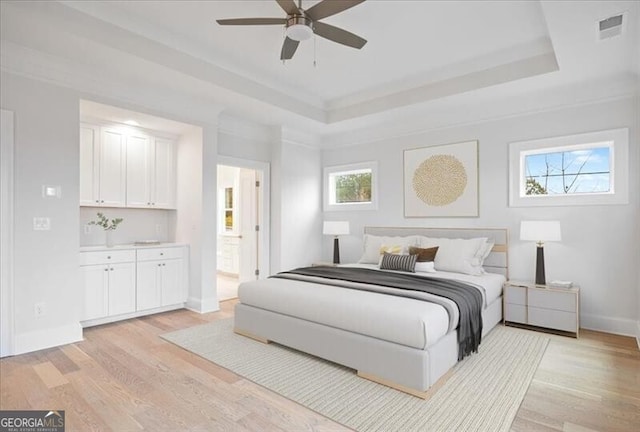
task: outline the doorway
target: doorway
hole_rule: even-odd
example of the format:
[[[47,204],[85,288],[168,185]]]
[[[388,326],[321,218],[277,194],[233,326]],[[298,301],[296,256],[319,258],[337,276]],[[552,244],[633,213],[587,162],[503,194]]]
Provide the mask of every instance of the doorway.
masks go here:
[[[217,169],[217,204],[217,294],[219,302],[237,297],[238,285],[243,282],[257,279],[268,274],[268,230],[268,164],[259,162],[223,157],[219,157]]]

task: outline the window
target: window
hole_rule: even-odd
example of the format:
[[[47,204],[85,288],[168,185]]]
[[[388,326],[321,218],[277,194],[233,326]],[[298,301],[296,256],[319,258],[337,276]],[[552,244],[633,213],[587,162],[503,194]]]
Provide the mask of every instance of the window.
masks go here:
[[[377,208],[376,198],[377,192],[376,180],[377,170],[377,163],[373,162],[366,162],[355,164],[330,167],[326,167],[324,171],[324,207],[325,211],[337,210],[369,210]]]
[[[628,129],[617,129],[606,131],[516,143],[510,144],[510,206],[530,206],[623,204],[628,202]]]

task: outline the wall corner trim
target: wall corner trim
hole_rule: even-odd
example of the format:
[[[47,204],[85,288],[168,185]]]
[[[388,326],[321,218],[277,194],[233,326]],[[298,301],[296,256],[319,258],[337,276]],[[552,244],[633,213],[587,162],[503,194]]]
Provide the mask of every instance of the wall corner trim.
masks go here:
[[[202,314],[205,313],[219,311],[219,303],[216,297],[213,297],[202,299],[191,297],[189,297],[186,304],[186,308],[194,312]]]

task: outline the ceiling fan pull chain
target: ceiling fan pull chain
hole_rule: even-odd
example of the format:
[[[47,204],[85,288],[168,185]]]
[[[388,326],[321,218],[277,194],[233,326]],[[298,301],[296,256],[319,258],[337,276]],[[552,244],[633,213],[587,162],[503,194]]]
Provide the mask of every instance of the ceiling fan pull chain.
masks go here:
[[[317,55],[317,38],[315,34],[314,35],[314,59],[313,63],[314,69],[317,65],[316,63]]]

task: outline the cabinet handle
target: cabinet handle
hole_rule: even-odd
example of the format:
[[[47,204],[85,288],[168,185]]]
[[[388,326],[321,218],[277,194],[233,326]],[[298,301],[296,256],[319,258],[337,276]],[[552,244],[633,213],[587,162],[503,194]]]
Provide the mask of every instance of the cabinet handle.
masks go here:
[[[97,200],[94,202],[98,203],[101,201]]]
[[[160,255],[161,256],[163,256],[165,254],[161,252]]]
[[[111,256],[107,256],[107,259],[111,259]]]
[[[111,268],[109,269],[112,271],[115,269]]]
[[[151,205],[150,201],[149,203],[148,201],[147,205]]]
[[[110,270],[107,268],[104,269],[105,272]]]

